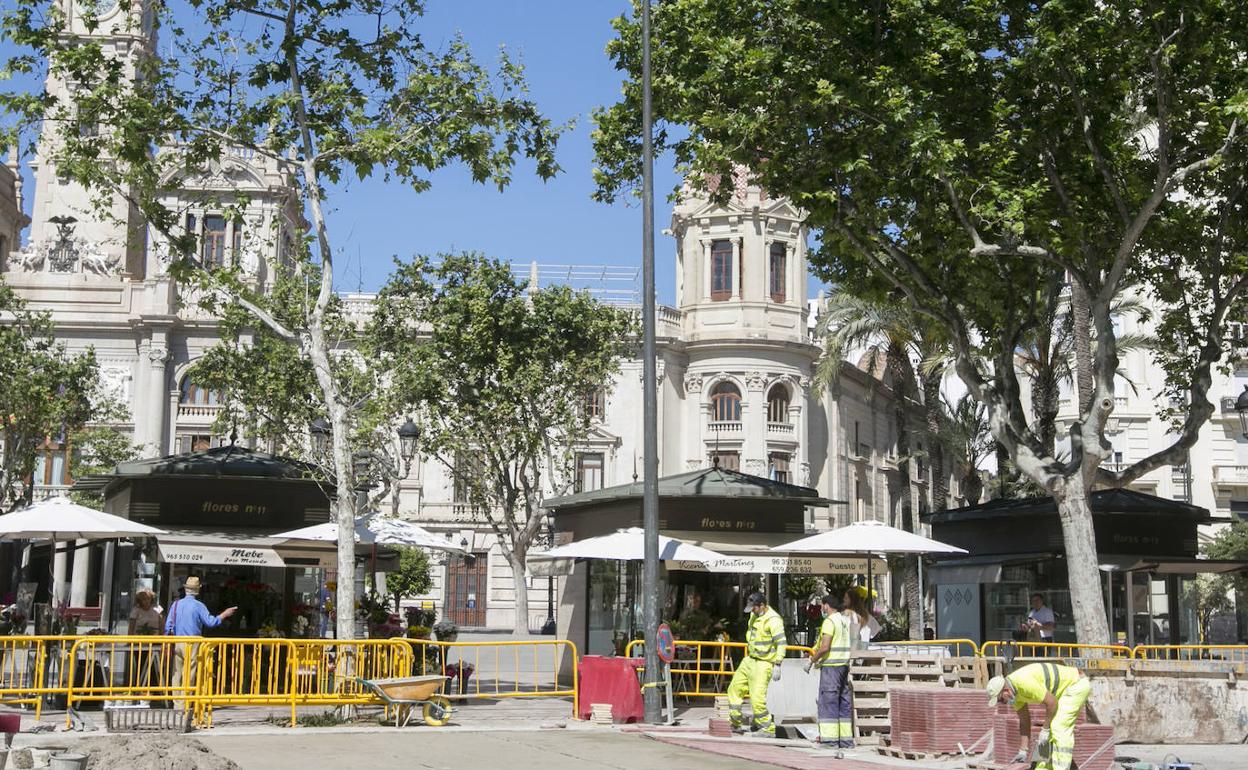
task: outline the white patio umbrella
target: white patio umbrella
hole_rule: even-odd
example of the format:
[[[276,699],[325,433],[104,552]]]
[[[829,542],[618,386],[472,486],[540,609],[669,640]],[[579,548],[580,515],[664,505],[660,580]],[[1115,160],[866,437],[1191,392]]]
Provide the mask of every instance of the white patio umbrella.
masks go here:
[[[465,549],[413,523],[394,517],[383,516],[378,512],[368,512],[355,519],[355,539],[359,545],[394,545],[425,548],[466,554]],[[338,537],[338,523],[333,521],[273,535],[269,537],[291,540],[334,542]]]
[[[644,532],[642,528],[633,527],[619,530],[611,534],[588,538],[530,555],[530,559],[582,559],[586,558],[610,560],[635,561],[644,560]],[[708,562],[726,558],[723,554],[673,538],[659,535],[659,561],[687,561]]]
[[[776,546],[770,550],[791,553],[851,554],[872,556],[882,554],[968,553],[964,549],[883,524],[877,521],[863,521],[803,538],[787,544]],[[871,567],[873,559],[867,558],[867,605],[871,605]]]
[[[77,504],[65,497],[52,497],[34,504],[24,509],[0,516],[0,540],[28,539],[33,540],[95,540],[168,534],[163,530]]]
[[[118,538],[168,534],[163,530],[77,504],[65,497],[58,496],[46,499],[21,510],[0,516],[0,540],[45,540],[56,541],[90,540],[109,540]],[[103,598],[101,609],[101,625],[106,628],[111,624],[112,565],[113,551],[111,545],[106,549],[101,568],[101,583]]]

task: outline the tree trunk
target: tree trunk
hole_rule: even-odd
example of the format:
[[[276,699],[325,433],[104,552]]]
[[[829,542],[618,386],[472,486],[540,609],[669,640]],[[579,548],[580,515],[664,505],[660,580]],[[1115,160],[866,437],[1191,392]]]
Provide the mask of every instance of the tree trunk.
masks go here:
[[[1066,554],[1069,588],[1077,640],[1081,644],[1110,644],[1110,635],[1101,586],[1094,529],[1088,487],[1080,476],[1068,478],[1061,492],[1053,494],[1061,521]]]
[[[894,417],[897,427],[897,440],[896,445],[900,495],[900,516],[902,528],[908,532],[916,532],[909,460],[910,453],[908,417],[906,407],[906,395],[915,382],[905,352],[890,344],[887,357],[893,380]],[[909,638],[922,640],[922,623],[921,600],[919,593],[918,555],[907,555],[905,559],[903,591],[909,622]]]
[[[1072,281],[1071,299],[1074,347],[1075,351],[1075,369],[1079,415],[1086,414],[1092,401],[1094,389],[1093,370],[1093,360],[1091,350],[1091,336],[1090,303],[1086,292],[1078,282]]]
[[[515,592],[515,613],[513,627],[513,634],[518,637],[529,634],[528,621],[529,612],[528,591],[526,580],[525,557],[526,551],[512,551],[507,557],[512,570]]]
[[[948,481],[944,461],[944,445],[941,439],[941,423],[940,390],[943,375],[936,373],[922,374],[922,384],[927,436],[931,474],[930,492],[930,511],[943,511],[947,509]]]

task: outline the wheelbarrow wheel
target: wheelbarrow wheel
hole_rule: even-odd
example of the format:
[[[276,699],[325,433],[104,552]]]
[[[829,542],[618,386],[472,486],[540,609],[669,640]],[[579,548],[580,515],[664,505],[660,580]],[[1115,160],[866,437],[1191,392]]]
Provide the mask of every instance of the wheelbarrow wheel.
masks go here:
[[[452,711],[450,701],[446,697],[434,695],[428,701],[424,703],[422,712],[425,723],[431,726],[443,726],[449,723]]]

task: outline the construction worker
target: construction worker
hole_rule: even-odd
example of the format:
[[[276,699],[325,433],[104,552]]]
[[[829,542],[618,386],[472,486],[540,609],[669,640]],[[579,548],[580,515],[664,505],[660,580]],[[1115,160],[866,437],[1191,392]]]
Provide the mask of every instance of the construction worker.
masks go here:
[[[779,614],[769,607],[763,594],[755,592],[746,597],[745,609],[749,617],[746,635],[746,655],[732,677],[727,693],[730,721],[734,731],[744,732],[742,710],[742,704],[746,695],[750,698],[753,715],[753,729],[769,736],[775,736],[775,726],[767,705],[767,693],[770,682],[780,680],[781,674],[780,662],[785,655],[786,641],[783,621]]]
[[[820,673],[817,707],[817,717],[820,746],[827,748],[853,748],[852,697],[849,667],[852,644],[850,622],[841,609],[840,603],[834,595],[823,596],[821,609],[823,617],[818,644],[804,667],[808,674],[813,667],[819,667]]]
[[[1032,704],[1043,704],[1046,710],[1046,724],[1037,737],[1036,745],[1040,759],[1036,764],[1036,770],[1068,770],[1072,764],[1074,745],[1074,728],[1078,714],[1085,704],[1090,694],[1090,682],[1079,669],[1055,663],[1042,662],[1025,665],[1006,676],[993,677],[988,683],[989,707],[994,707],[999,700],[1012,706],[1019,714],[1020,749],[1013,762],[1026,762],[1030,755],[1030,716],[1025,707]]]

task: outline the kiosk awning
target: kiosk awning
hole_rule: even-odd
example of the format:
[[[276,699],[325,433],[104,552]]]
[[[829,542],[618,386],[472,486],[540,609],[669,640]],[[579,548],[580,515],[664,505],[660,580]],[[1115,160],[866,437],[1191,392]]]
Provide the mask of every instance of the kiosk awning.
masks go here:
[[[333,567],[335,562],[334,543],[293,543],[265,536],[271,533],[239,530],[179,529],[157,537],[160,558],[167,563],[226,565],[269,567]]]
[[[663,534],[724,554],[725,558],[711,563],[676,561],[665,562],[667,569],[706,572],[810,575],[831,574],[866,574],[868,559],[856,556],[805,554],[792,556],[772,551],[772,547],[782,545],[795,539],[792,533],[749,533],[670,531]],[[885,560],[877,559],[872,563],[872,570],[881,573],[888,572]]]

